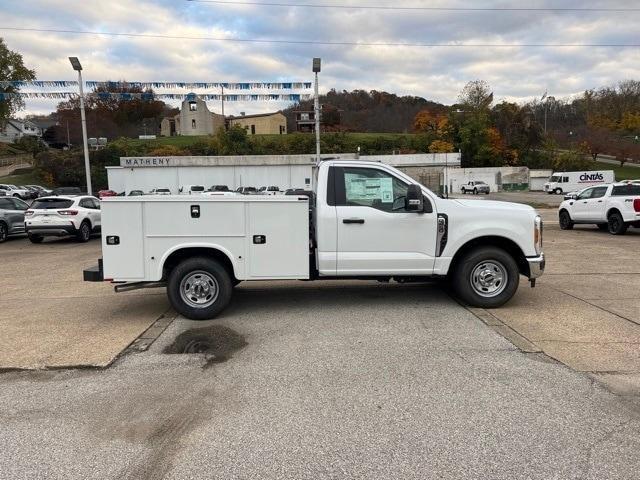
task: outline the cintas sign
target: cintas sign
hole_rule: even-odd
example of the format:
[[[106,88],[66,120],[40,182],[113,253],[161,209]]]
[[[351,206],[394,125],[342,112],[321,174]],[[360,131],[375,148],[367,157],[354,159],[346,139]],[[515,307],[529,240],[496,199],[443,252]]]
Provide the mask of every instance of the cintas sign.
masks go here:
[[[584,173],[579,176],[580,182],[600,182],[604,181],[604,176],[603,174],[599,172],[594,172],[596,173]]]
[[[172,157],[122,157],[121,160],[121,166],[126,167],[163,167],[172,166]]]

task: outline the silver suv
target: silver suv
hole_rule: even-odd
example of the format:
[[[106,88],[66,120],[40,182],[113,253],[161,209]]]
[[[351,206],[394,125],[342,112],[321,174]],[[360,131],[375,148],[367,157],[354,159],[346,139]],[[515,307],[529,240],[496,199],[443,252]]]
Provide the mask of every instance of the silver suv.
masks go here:
[[[20,234],[25,233],[25,225],[24,221],[25,215],[25,211],[29,208],[28,204],[18,198],[8,197],[0,197],[0,243],[6,241],[9,235]]]

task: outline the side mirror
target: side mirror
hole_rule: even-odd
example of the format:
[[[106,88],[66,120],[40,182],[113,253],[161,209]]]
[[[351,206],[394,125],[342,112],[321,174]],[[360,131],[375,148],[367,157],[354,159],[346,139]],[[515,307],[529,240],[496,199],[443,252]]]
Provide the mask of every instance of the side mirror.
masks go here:
[[[422,190],[420,186],[416,184],[412,184],[408,186],[405,202],[405,210],[418,213],[422,213],[424,211],[423,196]]]
[[[578,196],[577,194],[572,194],[570,197],[571,200],[577,200]]]

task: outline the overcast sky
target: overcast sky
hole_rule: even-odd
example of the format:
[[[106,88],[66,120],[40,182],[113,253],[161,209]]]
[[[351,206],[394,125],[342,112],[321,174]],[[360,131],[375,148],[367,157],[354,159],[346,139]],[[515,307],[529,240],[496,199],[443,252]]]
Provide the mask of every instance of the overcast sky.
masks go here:
[[[38,80],[76,79],[66,57],[79,56],[83,64],[85,80],[172,81],[199,82],[311,81],[311,57],[322,57],[321,89],[372,89],[419,96],[450,105],[466,82],[480,78],[490,83],[496,99],[525,100],[548,93],[561,97],[640,76],[640,48],[532,48],[365,46],[343,46],[246,43],[6,31],[0,29],[0,33],[10,48],[23,54],[26,65],[36,70]],[[178,36],[373,43],[572,44],[640,44],[640,12],[620,12],[406,11],[302,8],[246,5],[223,5],[180,0],[0,0],[0,27],[14,27],[156,34]],[[343,5],[370,5],[480,7],[639,7],[638,0],[604,1],[457,1],[436,1],[400,0],[396,2],[336,0],[286,0],[286,3],[333,3]],[[226,105],[226,113],[271,111],[287,106],[276,101]],[[27,112],[45,112],[55,108],[55,100],[27,100]],[[219,112],[219,106],[210,101],[210,108]]]

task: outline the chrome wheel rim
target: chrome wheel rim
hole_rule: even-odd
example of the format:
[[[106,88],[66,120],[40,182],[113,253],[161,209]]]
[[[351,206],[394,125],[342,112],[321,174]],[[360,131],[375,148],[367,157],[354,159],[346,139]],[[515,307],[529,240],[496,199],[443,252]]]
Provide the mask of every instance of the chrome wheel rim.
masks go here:
[[[219,293],[219,286],[217,280],[210,273],[203,271],[194,271],[183,278],[180,284],[180,291],[181,299],[189,306],[197,308],[205,308],[211,305],[217,300]]]
[[[475,293],[486,298],[495,297],[504,291],[507,285],[508,279],[508,274],[506,268],[499,262],[495,260],[487,260],[478,263],[471,271],[470,280],[471,285]]]

